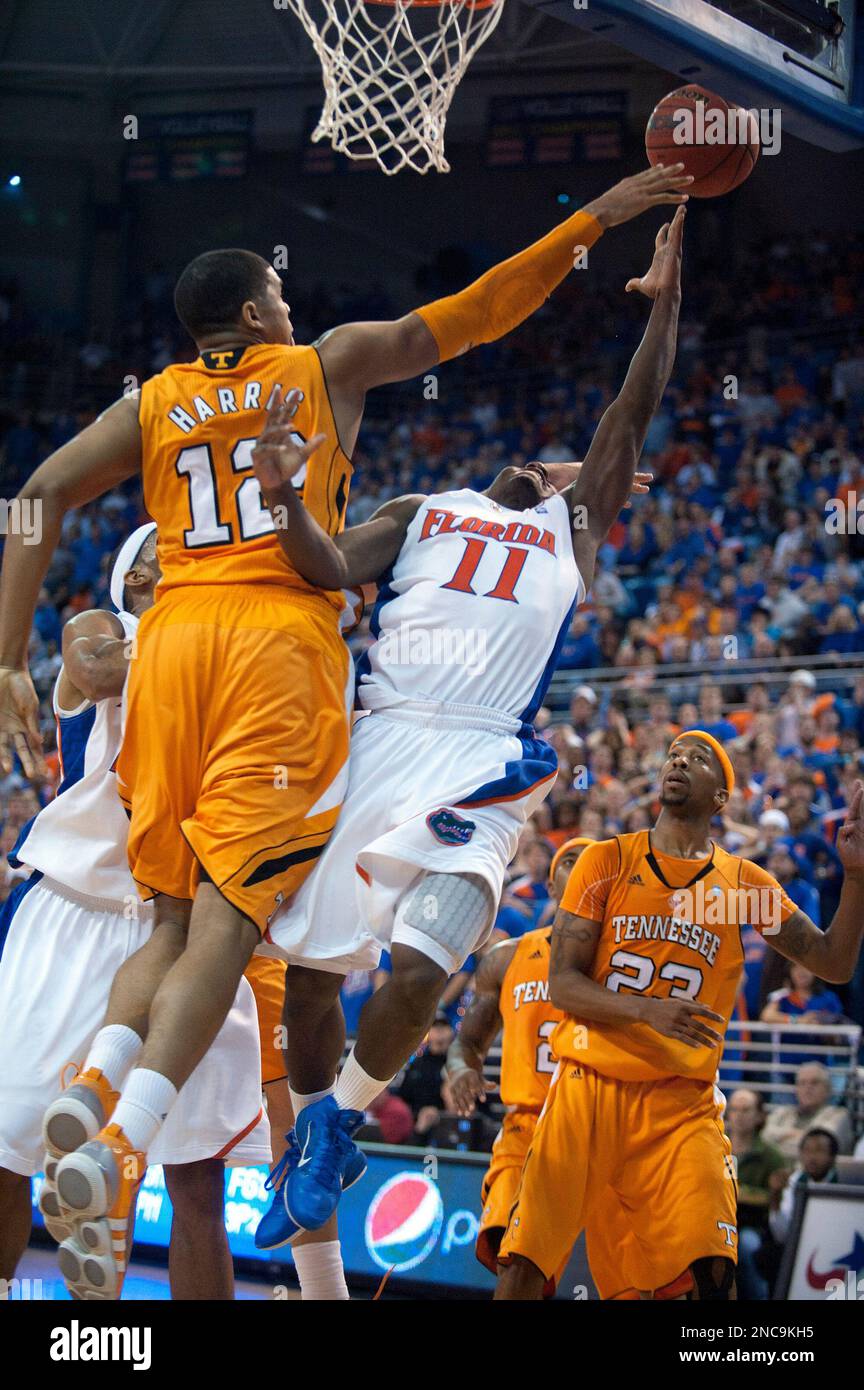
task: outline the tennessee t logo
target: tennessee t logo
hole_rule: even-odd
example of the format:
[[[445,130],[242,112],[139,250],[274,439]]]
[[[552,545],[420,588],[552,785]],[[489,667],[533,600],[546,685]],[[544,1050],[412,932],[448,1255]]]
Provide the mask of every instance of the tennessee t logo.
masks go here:
[[[228,350],[216,351],[212,350],[209,354],[215,366],[219,370],[226,370],[230,364],[230,361],[234,354],[233,350]]]

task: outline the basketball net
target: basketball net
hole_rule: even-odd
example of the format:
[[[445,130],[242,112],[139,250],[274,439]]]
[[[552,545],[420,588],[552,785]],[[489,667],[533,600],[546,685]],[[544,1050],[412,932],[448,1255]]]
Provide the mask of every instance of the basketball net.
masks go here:
[[[444,152],[445,121],[456,88],[474,54],[495,29],[503,11],[504,0],[286,0],[308,33],[322,67],[325,103],[311,140],[329,139],[333,149],[353,159],[373,159],[388,176],[408,167],[419,173],[450,171]]]

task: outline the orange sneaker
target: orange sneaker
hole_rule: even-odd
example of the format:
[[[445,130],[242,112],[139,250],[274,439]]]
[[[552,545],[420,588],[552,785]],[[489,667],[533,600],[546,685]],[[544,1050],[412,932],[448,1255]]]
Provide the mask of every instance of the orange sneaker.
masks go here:
[[[87,1141],[93,1139],[109,1121],[120,1095],[111,1088],[106,1077],[99,1069],[92,1067],[75,1075],[70,1084],[48,1108],[43,1119],[43,1139],[47,1152],[58,1159],[74,1151]]]
[[[55,1178],[59,1201],[74,1221],[74,1233],[60,1243],[58,1259],[64,1281],[72,1296],[93,1300],[119,1300],[126,1271],[129,1221],[134,1209],[138,1188],[146,1170],[146,1155],[133,1149],[121,1128],[110,1123],[93,1138],[58,1162]]]

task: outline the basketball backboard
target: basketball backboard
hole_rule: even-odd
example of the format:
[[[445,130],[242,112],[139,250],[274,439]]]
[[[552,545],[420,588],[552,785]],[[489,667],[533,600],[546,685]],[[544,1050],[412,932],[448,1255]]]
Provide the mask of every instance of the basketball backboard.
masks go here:
[[[781,109],[784,128],[803,139],[832,150],[852,149],[864,145],[864,33],[856,33],[856,0],[732,0],[678,0],[522,0],[527,5],[651,60],[683,81],[703,85],[732,101],[749,107]]]

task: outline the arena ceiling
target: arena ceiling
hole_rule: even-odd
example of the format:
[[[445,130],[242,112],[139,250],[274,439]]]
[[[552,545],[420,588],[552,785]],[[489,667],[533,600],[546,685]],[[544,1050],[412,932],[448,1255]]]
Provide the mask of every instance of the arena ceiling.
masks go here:
[[[98,89],[142,93],[166,90],[212,90],[220,85],[268,87],[307,83],[320,73],[316,57],[297,19],[289,12],[275,9],[271,0],[113,0],[9,0],[0,19],[0,75],[7,90],[44,86],[66,90]],[[640,62],[602,39],[558,22],[513,0],[508,0],[499,26],[475,59],[476,68],[487,73],[599,69],[625,73],[642,67]]]

